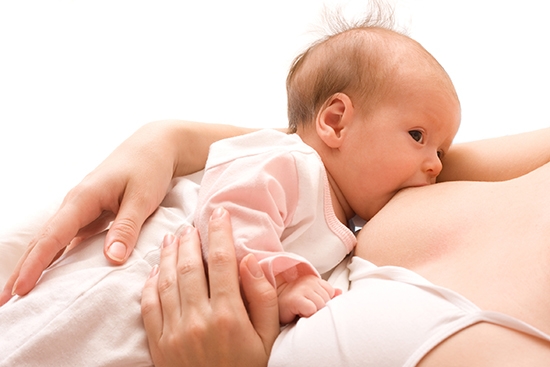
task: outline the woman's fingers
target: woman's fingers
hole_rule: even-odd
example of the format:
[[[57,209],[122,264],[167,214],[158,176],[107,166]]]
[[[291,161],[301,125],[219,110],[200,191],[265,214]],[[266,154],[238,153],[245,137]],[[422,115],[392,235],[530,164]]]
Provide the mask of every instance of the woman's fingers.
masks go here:
[[[169,234],[164,237],[159,269],[157,288],[163,316],[164,330],[177,327],[183,319],[191,317],[199,312],[208,311],[208,289],[202,257],[200,243],[196,229],[192,227],[186,227],[179,238]],[[184,314],[182,310],[188,310]]]
[[[135,185],[128,183],[115,217],[109,229],[105,239],[104,253],[106,258],[114,264],[119,265],[125,263],[135,247],[140,232],[143,224],[148,217],[157,209],[164,196],[168,183],[162,183],[162,195],[154,195],[159,191],[157,186],[148,187],[146,184],[139,184]]]
[[[141,305],[141,311],[145,329],[147,333],[148,342],[151,354],[153,355],[156,361],[160,356],[158,344],[163,332],[163,315],[161,309],[160,300],[158,290],[158,274],[159,266],[154,266],[146,282],[142,292]]]
[[[178,324],[181,307],[179,288],[179,282],[177,270],[177,261],[178,255],[179,239],[171,234],[169,234],[164,237],[159,268],[158,283],[157,285],[163,317],[164,328],[174,326]]]
[[[199,237],[197,230],[193,227],[189,226],[184,228],[180,236],[176,269],[178,280],[179,299],[182,309],[201,310],[206,311],[208,307],[208,297],[209,293]]]
[[[219,208],[213,212],[209,225],[209,236],[208,269],[212,311],[214,315],[230,311],[235,317],[234,326],[239,325],[242,337],[249,340],[249,345],[255,344],[255,348],[251,348],[249,362],[256,358],[260,360],[268,355],[279,332],[278,304],[276,291],[264,275],[259,265],[253,255],[244,258],[239,267],[243,289],[248,305],[248,315],[241,297],[232,229],[229,215],[225,209]],[[224,331],[232,335],[236,335],[237,327],[233,330],[221,330],[223,325],[218,325],[218,329],[220,333]],[[224,325],[232,325],[226,321]]]
[[[64,202],[60,208],[46,224],[38,236],[33,239],[9,279],[5,287],[1,298],[2,304],[11,298],[12,294],[23,295],[27,294],[36,284],[42,273],[68,244],[71,242],[81,228],[86,226],[100,215],[102,211],[90,209],[78,196],[74,199],[76,203],[71,205]],[[80,207],[89,208],[86,210],[79,210]]]
[[[219,207],[212,213],[209,224],[208,270],[212,307],[216,308],[216,302],[220,302],[224,308],[229,304],[237,301],[236,305],[240,306],[241,302],[240,295],[237,300],[235,295],[239,294],[238,269],[236,258],[230,219],[228,212],[224,208]]]
[[[207,277],[204,269],[198,232],[192,227],[185,228],[179,240],[172,241],[169,235],[162,250],[158,275],[146,282],[142,298],[142,311],[152,357],[156,366],[251,366],[266,365],[269,353],[279,330],[276,291],[267,280],[254,258],[247,257],[240,265],[244,292],[249,299],[250,319],[241,296],[233,238],[229,214],[222,208],[212,214],[209,230],[209,268]]]
[[[250,254],[241,260],[240,269],[240,274],[243,290],[248,304],[249,316],[252,324],[264,344],[268,356],[272,346],[280,330],[277,293],[275,289],[266,278],[254,255]]]
[[[26,254],[26,252],[18,262],[14,270],[8,279],[0,295],[0,306],[4,305],[7,302],[12,298],[14,294],[13,289],[14,291],[14,285],[19,275],[19,271],[22,263]]]
[[[115,214],[109,211],[103,211],[98,218],[97,218],[89,224],[79,230],[75,237],[71,242],[72,246],[76,240],[80,242],[103,231],[108,227],[115,217]]]

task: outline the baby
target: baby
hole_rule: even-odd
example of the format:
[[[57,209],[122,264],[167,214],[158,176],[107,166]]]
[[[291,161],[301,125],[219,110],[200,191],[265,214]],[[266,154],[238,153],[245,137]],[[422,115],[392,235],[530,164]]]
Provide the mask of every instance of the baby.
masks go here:
[[[439,63],[418,43],[406,36],[381,26],[363,25],[348,28],[317,42],[295,59],[287,79],[289,125],[291,134],[267,130],[218,142],[212,145],[201,186],[195,221],[204,247],[208,245],[207,230],[208,219],[215,208],[222,205],[231,213],[238,259],[249,253],[254,253],[279,295],[280,322],[285,325],[298,317],[309,317],[340,292],[323,279],[354,248],[356,241],[350,220],[356,216],[369,221],[400,189],[433,184],[442,168],[441,158],[449,148],[460,124],[460,104],[451,80]]]

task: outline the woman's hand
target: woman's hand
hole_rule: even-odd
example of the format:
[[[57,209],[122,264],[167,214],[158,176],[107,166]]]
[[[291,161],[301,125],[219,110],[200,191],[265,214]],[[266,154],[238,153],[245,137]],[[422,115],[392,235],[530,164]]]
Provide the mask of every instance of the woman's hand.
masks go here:
[[[75,246],[81,241],[103,230],[114,220],[105,240],[105,253],[108,259],[117,265],[125,262],[135,245],[138,234],[144,221],[158,206],[164,197],[173,174],[176,161],[175,150],[165,138],[170,125],[166,123],[155,123],[144,126],[120,146],[100,165],[79,184],[69,192],[58,210],[31,242],[9,279],[0,297],[0,304],[5,303],[13,294],[24,295],[32,289],[46,267],[62,253],[69,244]]]
[[[0,306],[8,301],[14,294],[23,295],[29,292],[35,285],[43,271],[69,246],[74,247],[83,240],[103,230],[113,221],[106,236],[104,251],[107,258],[114,264],[123,264],[129,256],[135,246],[142,224],[157,207],[165,196],[172,177],[188,174],[203,169],[211,143],[222,138],[242,134],[251,130],[231,126],[174,121],[163,121],[148,124],[141,128],[113,152],[110,156],[67,195],[59,209],[41,230],[38,236],[33,239],[8,280],[0,296]]]
[[[207,278],[204,270],[200,244],[197,231],[190,226],[179,239],[169,235],[165,238],[159,270],[154,269],[144,288],[142,298],[142,314],[152,356],[155,366],[266,366],[272,346],[279,332],[279,327],[276,291],[267,280],[253,255],[246,256],[240,264],[240,273],[243,290],[248,303],[246,307],[241,297],[238,274],[229,213],[220,207],[212,215],[209,230],[210,247],[208,251],[209,264]]]

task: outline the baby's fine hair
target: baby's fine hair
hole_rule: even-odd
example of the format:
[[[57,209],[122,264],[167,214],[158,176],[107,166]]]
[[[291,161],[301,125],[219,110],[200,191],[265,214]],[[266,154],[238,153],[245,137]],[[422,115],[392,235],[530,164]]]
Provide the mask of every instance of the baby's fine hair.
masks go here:
[[[439,65],[422,46],[396,29],[393,8],[379,0],[371,0],[365,17],[358,21],[347,21],[340,9],[333,11],[325,10],[323,15],[328,31],[326,35],[315,42],[293,61],[286,81],[288,104],[289,132],[296,132],[299,126],[305,126],[313,122],[318,112],[327,99],[337,93],[343,93],[365,104],[376,101],[384,92],[387,77],[392,75],[396,65],[390,62],[388,56],[397,44],[413,45],[411,52],[426,55]],[[392,43],[396,38],[406,42]]]

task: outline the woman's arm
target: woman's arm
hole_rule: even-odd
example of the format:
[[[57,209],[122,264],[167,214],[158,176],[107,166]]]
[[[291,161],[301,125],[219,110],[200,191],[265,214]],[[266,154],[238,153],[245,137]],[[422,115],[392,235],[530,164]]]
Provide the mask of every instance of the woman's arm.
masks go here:
[[[550,162],[550,128],[530,132],[478,141],[453,145],[443,159],[443,170],[439,176],[437,181],[457,181],[461,180],[480,181],[501,181],[521,176],[545,164]]]
[[[75,246],[84,239],[104,229],[114,219],[105,240],[105,255],[112,262],[116,264],[124,263],[133,250],[142,225],[147,218],[158,206],[164,197],[172,178],[194,172],[203,168],[207,157],[209,147],[212,142],[229,137],[244,134],[254,130],[235,126],[175,121],[161,121],[145,125],[124,142],[103,162],[80,183],[68,193],[59,209],[31,242],[9,279],[0,295],[0,305],[4,304],[13,294],[24,295],[32,289],[45,268],[70,245]]]
[[[205,165],[210,145],[219,140],[230,137],[242,135],[258,130],[254,128],[247,128],[230,125],[192,122],[170,121],[150,123],[149,129],[163,131],[166,139],[171,139],[168,145],[174,149],[173,157],[175,157],[173,177],[183,176],[203,169]]]

